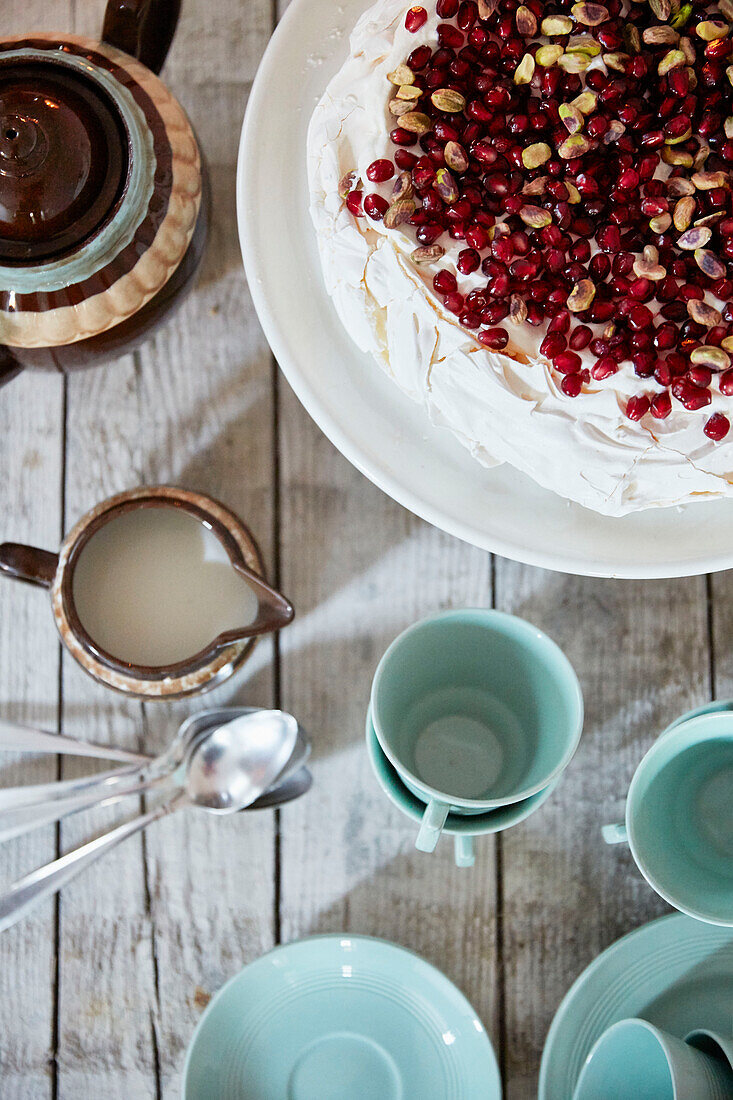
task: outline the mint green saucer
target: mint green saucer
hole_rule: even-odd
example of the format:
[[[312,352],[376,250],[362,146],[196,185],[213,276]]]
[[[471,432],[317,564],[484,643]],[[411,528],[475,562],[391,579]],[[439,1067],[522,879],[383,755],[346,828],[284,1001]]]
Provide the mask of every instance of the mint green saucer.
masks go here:
[[[382,940],[345,934],[309,938],[274,950],[246,967],[223,987],[206,1009],[194,1033],[184,1068],[182,1094],[186,1100],[501,1100],[501,1081],[493,1048],[476,1013],[456,987],[439,971],[411,952]]]
[[[682,1039],[694,1029],[707,1029],[729,1036],[733,1030],[733,929],[704,923],[680,914],[674,914],[649,922],[618,940],[602,953],[581,973],[560,1004],[548,1033],[541,1064],[538,1100],[571,1100],[583,1064],[595,1042],[608,1027],[625,1018],[641,1018]]]

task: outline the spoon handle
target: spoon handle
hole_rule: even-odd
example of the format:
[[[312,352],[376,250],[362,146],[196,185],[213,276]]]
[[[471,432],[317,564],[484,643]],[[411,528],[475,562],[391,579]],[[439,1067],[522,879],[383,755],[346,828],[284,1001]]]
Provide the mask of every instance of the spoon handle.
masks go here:
[[[0,822],[7,811],[23,808],[39,807],[53,802],[63,802],[83,796],[88,796],[94,801],[109,797],[117,788],[142,788],[151,777],[145,769],[134,767],[125,767],[105,772],[63,780],[57,780],[46,783],[22,785],[17,787],[0,788]]]
[[[188,797],[182,793],[172,799],[108,832],[28,874],[13,884],[5,894],[0,896],[0,932],[12,926],[39,902],[57,892],[83,870],[124,840],[145,828],[149,824],[188,804]]]
[[[18,788],[0,792],[0,843],[14,838],[36,829],[63,819],[75,813],[101,805],[109,805],[127,796],[149,791],[165,784],[170,779],[167,774],[147,778],[137,772],[126,773],[111,777],[115,782],[104,782],[81,791],[57,792],[54,787],[62,787],[61,783],[35,788]],[[3,805],[4,796],[16,794],[22,796],[30,792],[37,792],[51,790],[53,797],[38,797],[34,802],[26,798],[14,805]]]
[[[0,719],[0,750],[11,750],[21,752],[37,752],[74,755],[141,764],[150,761],[150,757],[115,748],[77,740],[65,735],[38,730]]]

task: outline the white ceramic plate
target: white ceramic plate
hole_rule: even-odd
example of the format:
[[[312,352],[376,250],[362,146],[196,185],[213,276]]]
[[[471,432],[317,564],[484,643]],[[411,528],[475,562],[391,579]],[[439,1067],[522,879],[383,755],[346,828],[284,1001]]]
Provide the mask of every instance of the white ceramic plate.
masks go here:
[[[343,329],[324,287],[309,213],[305,158],[306,131],[313,108],[347,54],[349,32],[370,0],[292,0],[265,54],[251,94],[240,143],[237,190],[240,239],[252,297],[267,338],[282,369],[301,402],[330,440],[361,472],[401,504],[433,524],[477,546],[529,564],[585,575],[641,578],[683,576],[733,567],[733,501],[720,501],[609,518],[567,502],[506,465],[489,471],[480,466],[447,430],[432,425],[423,409],[403,396],[372,359],[359,351]]]

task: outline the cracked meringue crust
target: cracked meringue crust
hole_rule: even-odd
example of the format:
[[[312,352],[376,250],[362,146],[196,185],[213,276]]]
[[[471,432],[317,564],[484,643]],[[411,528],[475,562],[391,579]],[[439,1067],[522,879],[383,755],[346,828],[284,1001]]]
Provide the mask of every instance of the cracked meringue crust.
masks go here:
[[[435,10],[416,34],[405,30],[406,4],[399,0],[380,0],[360,18],[351,36],[349,57],[328,86],[311,119],[306,143],[310,206],[326,288],[343,324],[359,348],[370,353],[406,395],[423,405],[433,423],[451,430],[477,460],[487,467],[507,462],[558,495],[606,515],[617,516],[640,510],[733,496],[733,445],[711,442],[701,430],[710,413],[730,410],[730,403],[717,391],[706,409],[691,412],[676,404],[666,421],[631,421],[623,414],[630,397],[639,392],[639,380],[628,362],[607,380],[587,384],[577,398],[564,395],[549,364],[538,349],[547,327],[510,326],[511,340],[504,352],[493,352],[476,340],[442,305],[432,288],[432,275],[448,260],[454,267],[459,243],[441,238],[447,252],[440,264],[416,265],[410,258],[417,242],[405,233],[366,218],[354,219],[339,194],[339,180],[353,169],[366,181],[366,168],[373,160],[394,155],[388,134],[393,122],[388,114],[389,74],[419,44],[437,45]],[[458,279],[462,292],[486,284],[479,272]]]

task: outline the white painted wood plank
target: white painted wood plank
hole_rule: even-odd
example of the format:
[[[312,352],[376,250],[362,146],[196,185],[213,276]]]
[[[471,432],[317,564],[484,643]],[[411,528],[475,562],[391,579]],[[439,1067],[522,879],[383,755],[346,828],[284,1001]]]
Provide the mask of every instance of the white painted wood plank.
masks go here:
[[[445,838],[431,857],[414,851],[415,825],[390,806],[371,773],[364,746],[364,724],[372,675],[381,654],[395,635],[417,618],[448,606],[490,603],[489,558],[415,519],[368,483],[336,451],[309,420],[283,380],[281,423],[283,495],[282,582],[298,596],[299,618],[282,640],[282,696],[284,705],[298,715],[313,735],[315,786],[310,796],[282,813],[282,937],[284,941],[319,932],[350,931],[385,937],[416,951],[444,970],[465,992],[496,1039],[496,889],[493,839],[477,843],[477,865],[471,870],[454,868],[452,842]]]
[[[70,402],[69,478],[80,477],[79,507],[134,483],[174,482],[218,495],[249,523],[271,561],[272,418],[270,358],[246,296],[236,238],[232,184],[236,145],[247,89],[269,28],[267,6],[228,2],[211,9],[187,2],[165,77],[180,97],[198,129],[211,171],[214,195],[214,225],[207,259],[197,289],[170,326],[136,356],[135,363],[98,372],[94,396],[80,380]],[[158,824],[143,841],[131,840],[103,877],[115,879],[103,906],[92,907],[93,894],[78,883],[77,927],[85,920],[120,951],[94,970],[94,960],[64,956],[61,986],[69,991],[64,1013],[62,1095],[147,1095],[158,1086],[162,1095],[178,1096],[183,1051],[207,997],[233,972],[272,944],[274,823],[272,813],[227,821],[193,813]],[[237,701],[271,704],[270,642],[262,642],[247,668],[231,684],[193,702],[146,707],[144,745],[150,752],[162,749],[190,710]],[[71,993],[79,987],[94,991],[102,1013],[92,1021],[93,1040],[80,1034],[85,1015]],[[77,0],[77,31],[98,32],[99,4]],[[114,711],[114,736],[122,738],[123,716],[140,724],[140,708],[118,703],[104,692]],[[77,690],[82,691],[77,669],[68,673]],[[117,1017],[117,1035],[106,1026],[109,1015]],[[85,691],[95,697],[102,690],[85,683]]]
[[[52,549],[58,545],[60,529],[60,486],[62,447],[62,380],[52,375],[25,375],[15,380],[0,392],[0,451],[3,473],[0,485],[1,540],[25,542]],[[51,1096],[54,1017],[55,913],[53,904],[46,904],[0,937],[0,1074],[3,1096],[11,1100],[35,1100]],[[0,715],[53,730],[58,726],[59,645],[47,592],[1,578],[0,583]],[[3,846],[0,858],[0,889],[55,856],[55,831],[47,827]],[[18,758],[4,753],[0,768],[0,785],[53,781],[56,775],[56,758],[47,756]]]
[[[0,456],[3,474],[0,484],[1,541],[25,541],[52,549],[57,546],[61,528],[60,493],[63,446],[63,383],[59,376],[34,374],[19,378],[0,391]],[[3,1096],[11,1100],[40,1100],[53,1094],[53,1041],[55,1010],[55,908],[49,903],[0,937],[0,1074]],[[4,717],[56,730],[58,719],[59,646],[46,593],[2,579],[0,586],[0,712]],[[0,882],[3,887],[55,855],[55,830],[46,828],[4,846],[0,860]],[[0,21],[0,33],[10,35],[47,26],[49,13],[45,0],[5,0]],[[50,781],[56,776],[56,758],[26,756],[18,760],[7,754],[0,765],[1,785]],[[56,17],[69,29],[71,18],[70,2],[56,4]]]
[[[567,577],[498,560],[496,578],[497,607],[525,617],[547,632],[563,647],[576,668],[583,687],[586,704],[586,725],[579,752],[550,801],[525,823],[503,834],[504,943],[507,1046],[507,1100],[530,1100],[536,1097],[537,1070],[546,1033],[557,1006],[579,972],[606,946],[626,932],[668,909],[640,876],[626,848],[605,846],[600,831],[602,824],[623,818],[626,791],[635,767],[658,733],[677,715],[707,698],[707,628],[703,578],[645,583]]]
[[[139,384],[144,416],[145,451],[139,469],[141,481],[174,481],[218,496],[250,525],[272,570],[274,450],[271,358],[248,296],[238,247],[233,185],[238,136],[250,79],[269,35],[269,6],[263,2],[246,5],[230,0],[212,8],[187,3],[165,76],[186,107],[198,132],[211,174],[214,216],[208,253],[197,290],[170,326],[141,352]],[[233,973],[274,944],[275,817],[272,813],[225,819],[193,814],[161,823],[147,838],[148,869],[158,975],[158,1043],[162,1096],[178,1097],[184,1052],[206,999]],[[273,705],[272,641],[264,640],[240,675],[211,695],[171,708],[170,717],[156,706],[147,707],[149,743],[162,748],[176,722],[193,709],[235,703]]]
[[[121,846],[66,888],[60,898],[60,952],[58,1094],[62,1100],[92,1100],[97,1097],[154,1097],[156,1090],[154,1048],[151,1017],[155,1000],[152,930],[147,905],[142,840],[137,836]],[[140,444],[136,399],[136,371],[131,358],[96,371],[72,377],[68,382],[66,529],[97,501],[138,480],[136,466]],[[141,712],[139,704],[127,701],[93,682],[66,654],[63,669],[63,713],[66,726],[78,735],[132,749],[141,745]],[[62,847],[66,850],[83,842],[96,832],[140,808],[137,800],[130,800],[121,813],[119,807],[77,815],[61,825]],[[89,771],[87,762],[64,760],[63,772],[66,777]]]
[[[733,576],[729,570],[712,575],[709,579],[710,615],[711,638],[713,651],[711,665],[712,690],[716,699],[728,699],[733,697],[733,607],[730,600],[733,595]]]

